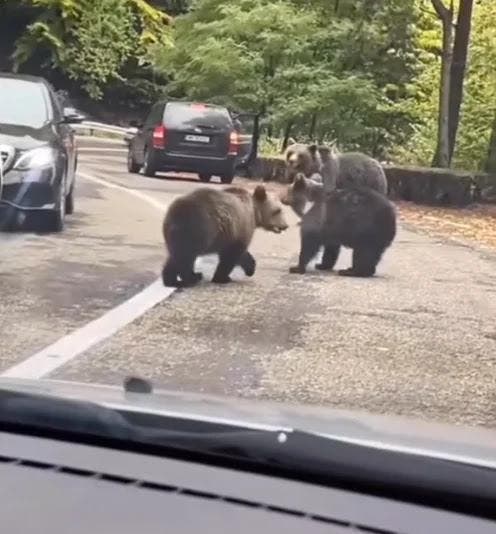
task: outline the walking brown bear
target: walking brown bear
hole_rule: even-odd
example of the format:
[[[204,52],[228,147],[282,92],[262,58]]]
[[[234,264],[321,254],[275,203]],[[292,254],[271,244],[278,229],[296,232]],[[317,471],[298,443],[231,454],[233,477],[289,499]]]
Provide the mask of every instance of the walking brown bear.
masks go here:
[[[231,282],[230,274],[236,265],[241,266],[247,276],[254,276],[256,265],[255,258],[247,251],[256,228],[262,228],[268,231],[279,233],[287,229],[288,225],[284,216],[283,207],[279,200],[267,193],[264,186],[258,185],[252,193],[241,187],[232,186],[221,190],[202,187],[173,201],[166,214],[163,224],[163,235],[169,255],[162,272],[164,286],[181,287],[193,286],[202,279],[202,274],[193,270],[197,257],[210,254],[219,254],[219,261],[212,282],[222,284]]]

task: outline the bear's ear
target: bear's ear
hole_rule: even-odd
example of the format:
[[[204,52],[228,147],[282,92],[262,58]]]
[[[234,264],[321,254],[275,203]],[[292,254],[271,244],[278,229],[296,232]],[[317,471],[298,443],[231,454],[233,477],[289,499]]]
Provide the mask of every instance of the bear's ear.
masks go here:
[[[285,153],[286,162],[287,161],[289,161],[292,157],[294,154],[294,150],[290,148],[288,148]]]
[[[293,182],[293,189],[296,191],[301,191],[305,190],[306,186],[306,180],[303,174],[299,173],[298,173],[295,178]]]
[[[340,151],[338,144],[338,140],[337,139],[333,139],[329,145],[330,149],[330,151],[333,155],[337,155],[341,152]]]
[[[264,186],[260,185],[258,185],[255,189],[253,195],[254,199],[258,202],[262,202],[266,201],[267,197],[267,192]]]
[[[313,143],[308,146],[308,149],[312,156],[315,156],[316,152],[317,152],[318,148],[317,144]]]

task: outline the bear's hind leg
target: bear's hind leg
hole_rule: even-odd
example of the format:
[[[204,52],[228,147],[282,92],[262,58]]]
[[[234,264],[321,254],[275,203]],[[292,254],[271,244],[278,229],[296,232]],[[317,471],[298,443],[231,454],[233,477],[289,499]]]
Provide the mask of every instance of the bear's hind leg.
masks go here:
[[[359,277],[371,277],[375,275],[377,265],[382,257],[383,252],[383,248],[373,247],[369,246],[367,247],[361,246],[353,249],[353,254],[352,267],[348,269],[340,270],[338,274],[342,276]]]
[[[194,271],[194,267],[196,259],[196,255],[192,254],[185,254],[179,259],[181,260],[176,260],[178,266],[178,270],[182,283],[182,287],[190,287],[196,285],[202,278],[202,274]]]
[[[246,276],[251,277],[255,274],[256,266],[256,261],[249,251],[245,251],[241,256],[238,262],[238,264],[243,270]]]
[[[178,279],[178,272],[175,263],[170,256],[165,263],[162,270],[162,280],[165,287],[178,287],[182,284]]]
[[[332,270],[334,267],[338,258],[340,251],[340,245],[326,245],[324,249],[324,253],[323,254],[321,263],[315,265],[316,269],[321,270]]]
[[[231,282],[230,275],[235,266],[239,264],[246,250],[245,246],[240,243],[234,243],[225,247],[219,254],[219,263],[212,279],[212,283],[223,284]]]

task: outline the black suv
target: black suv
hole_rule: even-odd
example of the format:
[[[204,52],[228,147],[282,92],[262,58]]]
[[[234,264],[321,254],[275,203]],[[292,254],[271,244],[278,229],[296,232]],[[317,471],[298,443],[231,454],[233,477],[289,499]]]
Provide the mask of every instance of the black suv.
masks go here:
[[[153,176],[159,171],[189,172],[198,174],[202,182],[209,182],[213,174],[219,176],[222,183],[228,184],[232,182],[237,164],[246,159],[251,148],[251,135],[243,135],[240,119],[234,119],[225,107],[208,104],[179,101],[160,101],[153,106],[144,124],[133,123],[139,130],[129,142],[128,159],[128,172],[137,173],[142,168],[145,176]]]
[[[61,231],[64,226],[65,213],[72,213],[74,206],[74,190],[77,159],[77,149],[73,131],[69,124],[79,122],[83,119],[72,110],[62,108],[51,85],[43,78],[24,75],[18,75],[0,72],[0,229],[25,224],[26,220],[36,221],[36,229],[52,231]]]

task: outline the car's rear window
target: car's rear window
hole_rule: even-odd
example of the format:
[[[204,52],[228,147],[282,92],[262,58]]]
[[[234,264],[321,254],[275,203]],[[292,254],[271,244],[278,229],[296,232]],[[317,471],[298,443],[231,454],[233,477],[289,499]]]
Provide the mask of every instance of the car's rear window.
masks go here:
[[[4,124],[24,126],[35,128],[41,128],[49,119],[49,111],[45,97],[44,89],[41,84],[23,80],[8,78],[0,78],[0,124]]]
[[[189,128],[199,126],[221,128],[232,128],[232,123],[231,118],[226,108],[216,108],[197,104],[183,103],[175,103],[168,103],[165,109],[164,116],[164,122],[167,127],[172,128]]]

